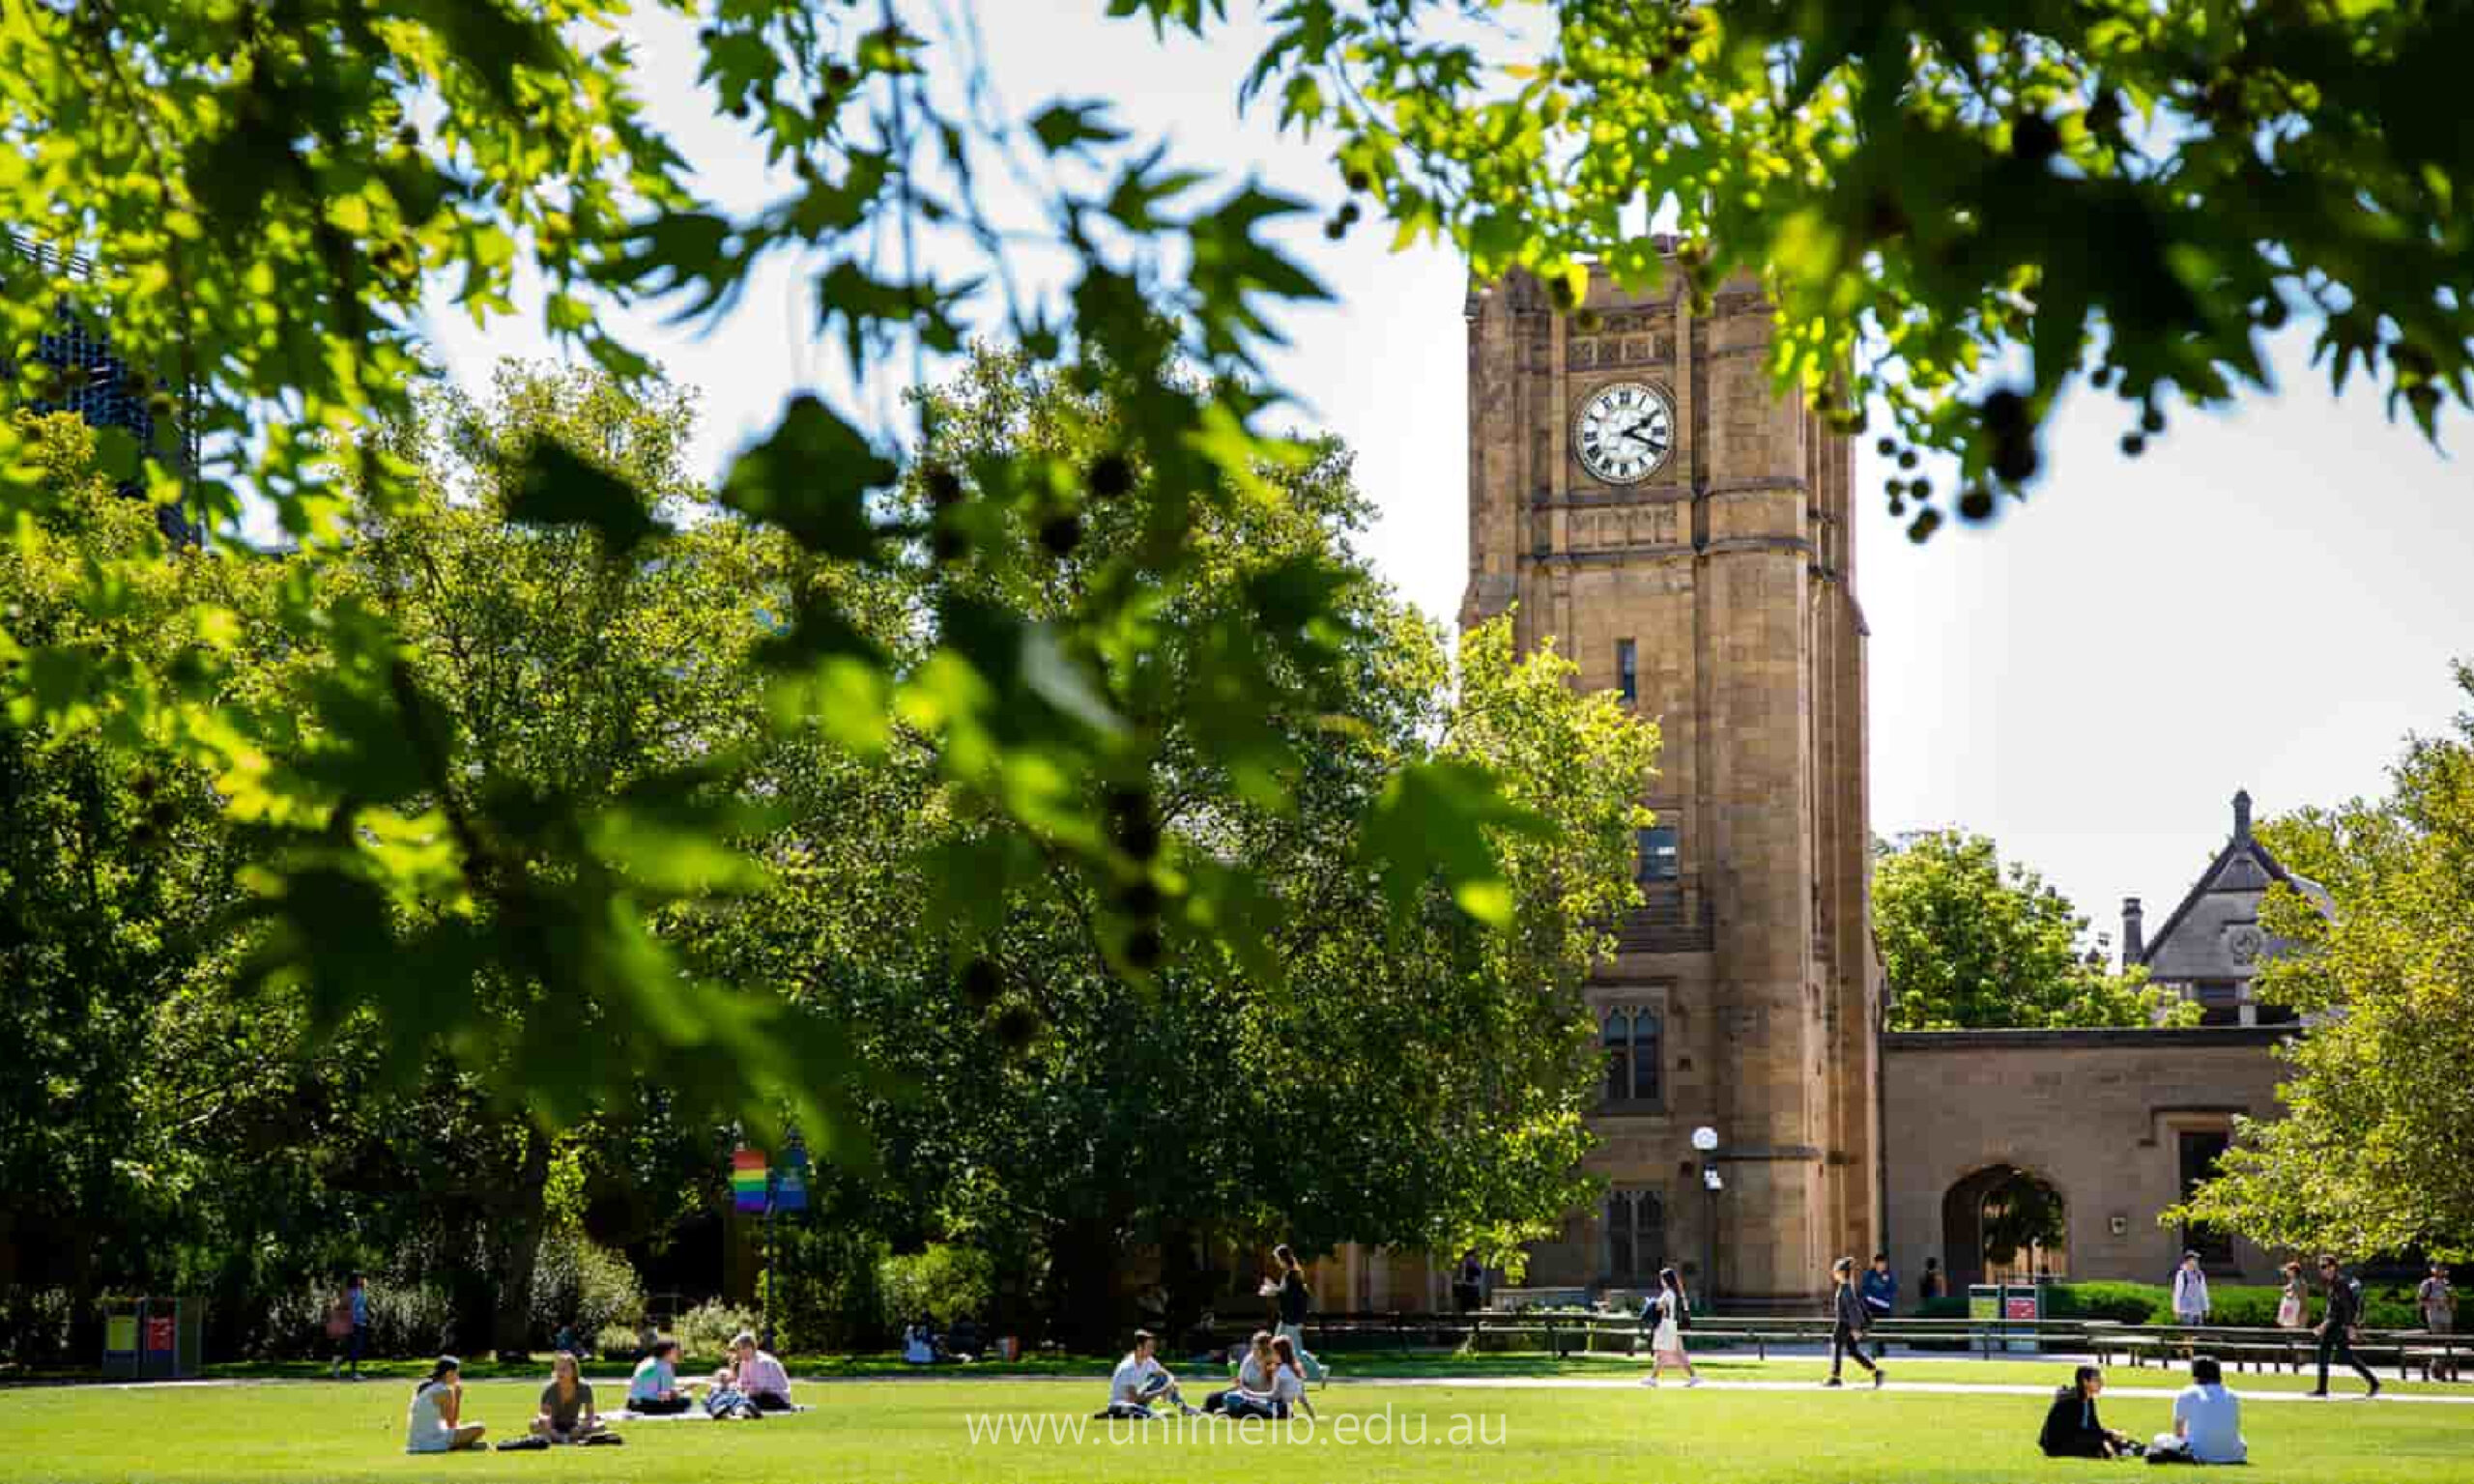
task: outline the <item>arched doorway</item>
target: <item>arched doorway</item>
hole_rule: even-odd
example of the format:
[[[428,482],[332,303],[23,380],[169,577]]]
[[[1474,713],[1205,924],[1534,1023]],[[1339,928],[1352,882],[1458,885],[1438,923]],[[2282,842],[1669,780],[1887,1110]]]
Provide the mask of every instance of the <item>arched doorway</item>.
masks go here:
[[[2067,1277],[2067,1212],[2060,1190],[2038,1175],[2008,1164],[1996,1164],[1964,1177],[1950,1187],[1943,1200],[1943,1246],[1952,1293],[1963,1295],[1968,1284],[1991,1282],[2025,1282],[2036,1277]]]

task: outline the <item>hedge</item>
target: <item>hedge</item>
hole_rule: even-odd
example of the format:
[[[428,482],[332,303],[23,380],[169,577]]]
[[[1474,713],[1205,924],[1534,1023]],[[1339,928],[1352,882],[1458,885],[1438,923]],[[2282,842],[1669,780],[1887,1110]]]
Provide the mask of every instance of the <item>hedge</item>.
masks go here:
[[[2126,1324],[2168,1325],[2173,1323],[2170,1289],[2162,1285],[2122,1282],[2091,1282],[2046,1285],[2048,1318],[2106,1320]],[[2282,1289],[2276,1286],[2211,1284],[2211,1323],[2229,1327],[2273,1327]],[[2410,1285],[2365,1285],[2365,1326],[2373,1328],[2420,1328],[2421,1321]],[[1958,1319],[1967,1317],[1967,1300],[1963,1295],[1923,1301],[1916,1317],[1932,1319]],[[2322,1298],[2315,1293],[2308,1308],[2315,1324],[2322,1308]],[[2474,1297],[2460,1291],[2460,1309],[2474,1307]]]

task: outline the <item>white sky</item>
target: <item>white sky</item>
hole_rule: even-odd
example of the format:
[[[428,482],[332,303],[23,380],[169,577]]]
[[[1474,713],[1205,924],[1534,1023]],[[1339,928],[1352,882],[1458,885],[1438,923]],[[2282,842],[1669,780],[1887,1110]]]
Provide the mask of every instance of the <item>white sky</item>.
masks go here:
[[[2101,395],[2065,406],[2045,442],[2047,476],[2032,500],[1980,532],[1950,528],[1916,549],[1878,499],[1884,470],[1860,450],[1857,591],[1871,626],[1872,820],[1877,833],[1954,823],[1994,836],[2009,855],[2036,866],[2110,933],[2123,894],[2144,897],[2153,928],[2229,832],[2229,795],[2247,785],[2261,814],[2378,790],[2406,732],[2440,730],[2460,704],[2445,667],[2452,654],[2474,656],[2474,477],[2405,426],[2391,426],[2367,387],[2333,399],[2299,325],[2274,350],[2284,392],[2213,418],[2184,413],[2139,461],[2117,451],[2128,414]],[[1358,477],[1382,512],[1364,548],[1382,572],[1430,614],[1451,617],[1466,576],[1463,271],[1446,251],[1387,252],[1390,232],[1369,221],[1338,245],[1303,217],[1280,239],[1322,277],[1338,302],[1282,318],[1291,344],[1272,369],[1308,403],[1297,421],[1337,431],[1358,451]],[[1054,98],[1107,98],[1138,140],[1170,139],[1173,159],[1308,198],[1327,213],[1341,195],[1323,144],[1280,138],[1267,106],[1238,118],[1235,86],[1255,51],[1248,27],[1206,47],[1105,17],[1104,0],[979,0],[977,12],[1001,97],[1020,115]],[[762,276],[729,320],[704,333],[642,322],[636,342],[704,395],[703,461],[712,473],[801,386],[848,395],[797,275],[785,265]],[[760,157],[696,93],[690,28],[656,14],[644,20],[643,90],[713,193],[741,208],[767,196]],[[448,311],[432,317],[437,348],[456,377],[478,387],[496,357],[551,355],[532,325],[496,324],[484,334]]]

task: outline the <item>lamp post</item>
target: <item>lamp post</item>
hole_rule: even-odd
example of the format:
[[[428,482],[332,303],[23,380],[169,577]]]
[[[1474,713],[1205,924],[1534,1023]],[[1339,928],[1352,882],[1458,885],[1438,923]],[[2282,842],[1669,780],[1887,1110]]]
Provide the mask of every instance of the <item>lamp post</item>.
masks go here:
[[[1703,1184],[1705,1189],[1705,1236],[1707,1256],[1704,1270],[1703,1285],[1708,1300],[1713,1304],[1718,1293],[1717,1260],[1716,1196],[1723,1187],[1723,1180],[1715,1166],[1713,1156],[1719,1145],[1719,1135],[1713,1127],[1702,1126],[1695,1128],[1690,1137],[1692,1146],[1702,1156],[1701,1164]]]

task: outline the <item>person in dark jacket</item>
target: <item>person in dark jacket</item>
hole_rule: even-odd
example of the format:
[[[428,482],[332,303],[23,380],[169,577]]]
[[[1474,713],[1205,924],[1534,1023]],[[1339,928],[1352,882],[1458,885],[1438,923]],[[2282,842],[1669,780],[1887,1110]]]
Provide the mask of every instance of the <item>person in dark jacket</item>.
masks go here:
[[[2102,1426],[2095,1404],[2103,1388],[2102,1371],[2094,1365],[2077,1366],[2072,1384],[2057,1390],[2043,1424],[2037,1442],[2047,1457],[2114,1459],[2136,1447],[2131,1438]]]
[[[1885,1372],[1862,1352],[1861,1342],[1869,1323],[1865,1308],[1856,1289],[1854,1257],[1841,1257],[1832,1267],[1834,1289],[1832,1299],[1831,1371],[1824,1386],[1841,1386],[1842,1357],[1850,1357],[1872,1374],[1876,1388],[1885,1382]]]
[[[2328,1295],[2321,1322],[2316,1328],[2317,1386],[2308,1396],[2327,1398],[2331,1358],[2341,1359],[2362,1377],[2368,1385],[2367,1399],[2377,1397],[2381,1385],[2373,1371],[2353,1353],[2350,1333],[2360,1323],[2359,1292],[2343,1273],[2335,1255],[2322,1255],[2317,1265]]]

